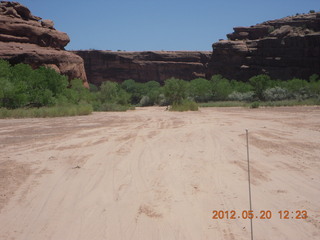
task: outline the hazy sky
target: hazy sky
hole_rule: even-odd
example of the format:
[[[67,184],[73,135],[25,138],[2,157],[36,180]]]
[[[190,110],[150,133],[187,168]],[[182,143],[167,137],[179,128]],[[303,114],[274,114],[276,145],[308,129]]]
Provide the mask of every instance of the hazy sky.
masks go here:
[[[71,39],[67,49],[74,49],[124,50],[131,51],[158,50],[211,50],[212,43],[226,38],[226,34],[232,32],[234,26],[250,26],[265,21],[301,13],[307,13],[310,9],[320,11],[320,0],[224,0],[220,1],[212,0],[22,0],[18,1],[29,8],[34,15],[53,20],[55,24],[55,28],[68,34]]]

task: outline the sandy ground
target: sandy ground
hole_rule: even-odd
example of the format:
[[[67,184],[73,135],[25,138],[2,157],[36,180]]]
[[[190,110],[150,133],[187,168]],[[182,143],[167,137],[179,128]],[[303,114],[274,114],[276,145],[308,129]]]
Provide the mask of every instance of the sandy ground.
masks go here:
[[[245,129],[249,128],[252,192],[252,203],[255,216],[253,220],[254,239],[291,240],[320,239],[320,107],[302,107],[255,109],[234,108],[202,109],[198,112],[179,113],[166,111],[162,108],[150,107],[124,113],[95,113],[90,116],[44,119],[30,119],[0,120],[0,239],[32,240],[55,239],[125,240],[182,239],[190,240],[217,239],[250,239],[250,220],[242,218],[241,212],[249,209],[246,152]],[[235,219],[212,219],[214,210],[236,211]],[[295,219],[298,211],[307,210],[308,219]],[[260,219],[261,211],[272,211],[271,219]],[[289,210],[289,219],[280,219],[278,211]]]

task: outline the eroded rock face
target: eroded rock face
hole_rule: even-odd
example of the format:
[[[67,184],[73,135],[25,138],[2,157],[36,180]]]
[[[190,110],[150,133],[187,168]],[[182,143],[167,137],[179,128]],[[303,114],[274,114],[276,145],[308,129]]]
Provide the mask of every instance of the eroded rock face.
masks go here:
[[[11,64],[24,63],[29,64],[33,67],[46,66],[51,67],[60,73],[66,75],[71,79],[75,78],[79,78],[83,80],[85,85],[88,85],[86,79],[86,75],[82,59],[75,54],[65,51],[64,47],[68,44],[70,40],[67,34],[59,31],[55,29],[53,21],[49,20],[43,20],[39,17],[33,16],[28,8],[16,2],[2,1],[0,3],[0,58],[8,60]]]
[[[139,82],[145,82],[153,80],[161,83],[165,80],[172,77],[188,80],[200,77],[205,77],[206,67],[211,55],[211,52],[188,51],[157,51],[135,52],[125,52],[99,51],[94,50],[90,51],[76,51],[76,53],[84,59],[86,72],[88,77],[88,81],[96,85],[99,85],[103,82],[108,80],[110,81],[121,82],[128,79],[132,79]]]
[[[295,77],[307,79],[313,74],[320,74],[320,13],[315,13],[311,14],[307,14],[270,21],[250,27],[235,27],[233,33],[227,35],[228,40],[223,40],[213,44],[213,52],[212,57],[208,65],[207,77],[217,74],[221,74],[229,79],[246,80],[255,75],[262,74],[267,74],[276,79],[290,79]]]

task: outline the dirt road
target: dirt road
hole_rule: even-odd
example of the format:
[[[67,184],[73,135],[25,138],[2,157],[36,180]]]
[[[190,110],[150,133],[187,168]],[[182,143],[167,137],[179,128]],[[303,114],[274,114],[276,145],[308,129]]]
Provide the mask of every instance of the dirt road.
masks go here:
[[[250,239],[250,221],[245,218],[245,211],[249,209],[248,192],[245,129],[249,129],[252,190],[254,239],[291,240],[320,239],[320,107],[304,107],[247,109],[241,108],[202,109],[198,112],[179,113],[166,111],[162,108],[150,107],[124,113],[98,113],[88,116],[47,119],[30,119],[0,120],[0,239],[31,240],[53,239],[58,240],[99,240],[103,239],[118,240],[158,240]],[[213,219],[215,210],[222,211],[217,219]],[[263,211],[268,212],[268,219],[259,219],[265,215]],[[308,218],[302,219],[307,212]]]

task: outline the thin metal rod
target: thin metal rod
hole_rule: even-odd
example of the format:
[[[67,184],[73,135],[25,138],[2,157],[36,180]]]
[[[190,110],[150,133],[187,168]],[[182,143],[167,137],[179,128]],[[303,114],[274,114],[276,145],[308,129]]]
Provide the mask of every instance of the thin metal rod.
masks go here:
[[[252,206],[251,191],[251,187],[250,174],[249,151],[249,138],[248,129],[246,129],[246,135],[247,151],[247,155],[248,171],[248,175],[249,191],[249,199],[250,207],[250,211],[252,211]],[[251,217],[250,219],[251,233],[251,240],[253,240],[253,226],[252,221],[253,221]]]

